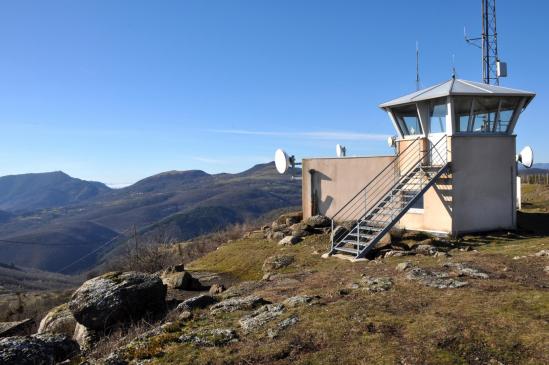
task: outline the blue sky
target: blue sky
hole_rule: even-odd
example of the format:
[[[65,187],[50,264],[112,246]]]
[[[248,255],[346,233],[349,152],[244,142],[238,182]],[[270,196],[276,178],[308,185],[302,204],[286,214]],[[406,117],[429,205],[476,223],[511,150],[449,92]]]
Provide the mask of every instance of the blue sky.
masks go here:
[[[422,85],[427,86],[450,78],[453,54],[459,78],[481,81],[480,51],[463,43],[463,26],[472,35],[480,33],[480,0],[445,1],[391,1],[221,0],[151,1],[131,0],[1,1],[0,7],[0,175],[60,170],[78,178],[99,180],[112,185],[128,184],[152,174],[168,170],[202,169],[209,172],[235,172],[272,159],[275,148],[283,147],[298,157],[335,155],[335,143],[345,144],[350,155],[390,154],[384,137],[395,133],[385,114],[376,107],[379,103],[415,90],[415,42],[420,44]],[[538,95],[523,115],[517,127],[517,146],[532,145],[538,162],[549,162],[548,125],[549,77],[546,68],[549,50],[546,16],[549,2],[498,0],[499,56],[509,64],[509,77],[501,85],[535,91]]]

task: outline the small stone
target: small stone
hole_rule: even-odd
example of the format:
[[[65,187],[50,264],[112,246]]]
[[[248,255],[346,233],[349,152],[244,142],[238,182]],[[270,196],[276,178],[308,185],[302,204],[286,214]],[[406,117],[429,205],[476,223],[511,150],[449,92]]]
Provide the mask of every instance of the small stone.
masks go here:
[[[284,233],[280,231],[274,231],[276,232],[272,232],[270,238],[271,241],[279,241],[284,238]]]
[[[407,270],[411,268],[412,268],[412,266],[411,262],[407,261],[406,262],[402,262],[398,264],[397,263],[396,269],[397,271],[402,272]]]
[[[301,237],[293,236],[286,236],[278,242],[278,245],[283,245],[296,244],[300,242],[301,242],[302,238]]]
[[[545,266],[544,271],[546,274],[549,274],[549,266]]]

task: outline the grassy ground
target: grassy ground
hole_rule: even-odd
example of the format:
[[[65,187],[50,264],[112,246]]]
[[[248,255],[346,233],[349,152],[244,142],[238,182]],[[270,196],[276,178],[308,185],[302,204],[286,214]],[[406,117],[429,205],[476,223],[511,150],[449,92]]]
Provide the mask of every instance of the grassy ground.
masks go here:
[[[239,332],[240,341],[221,347],[200,347],[178,344],[175,338],[196,328],[233,328],[239,331],[238,320],[245,312],[213,316],[206,310],[196,313],[191,321],[177,322],[164,334],[154,337],[133,350],[129,356],[135,360],[149,358],[157,364],[444,364],[549,364],[549,274],[543,271],[549,264],[549,258],[532,255],[543,249],[549,249],[549,238],[540,227],[548,226],[549,214],[542,211],[547,195],[547,188],[535,192],[537,197],[531,200],[530,210],[541,223],[528,221],[532,216],[525,214],[521,218],[527,229],[514,233],[507,232],[464,237],[455,247],[473,247],[468,251],[457,248],[450,251],[451,257],[414,256],[353,263],[335,258],[323,259],[319,256],[328,248],[328,235],[310,237],[301,243],[290,247],[280,247],[276,243],[253,239],[243,239],[223,245],[217,250],[191,263],[189,269],[228,273],[238,279],[258,281],[248,290],[276,303],[296,294],[320,295],[321,304],[290,309],[280,319],[296,314],[300,321],[272,340],[265,334],[278,320],[251,334],[245,335]],[[461,278],[470,284],[458,289],[435,289],[406,279],[405,274],[396,270],[396,264],[408,260],[420,267],[439,270],[445,262],[467,263],[488,273],[489,279]],[[391,277],[395,284],[389,291],[373,293],[360,289],[347,289],[354,283],[359,282],[362,274]],[[295,263],[280,271],[270,280],[262,280],[262,262],[276,253],[295,256]]]

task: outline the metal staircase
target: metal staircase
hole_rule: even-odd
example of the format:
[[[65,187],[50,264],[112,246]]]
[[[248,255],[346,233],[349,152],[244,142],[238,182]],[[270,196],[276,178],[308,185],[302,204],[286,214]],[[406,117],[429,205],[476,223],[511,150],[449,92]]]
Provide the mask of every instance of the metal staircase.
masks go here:
[[[433,144],[423,137],[413,140],[372,180],[332,217],[332,233],[330,254],[340,253],[353,255],[357,258],[362,258],[379,243],[381,239],[416,203],[430,187],[436,183],[439,178],[449,170],[449,164],[447,158],[446,135]]]

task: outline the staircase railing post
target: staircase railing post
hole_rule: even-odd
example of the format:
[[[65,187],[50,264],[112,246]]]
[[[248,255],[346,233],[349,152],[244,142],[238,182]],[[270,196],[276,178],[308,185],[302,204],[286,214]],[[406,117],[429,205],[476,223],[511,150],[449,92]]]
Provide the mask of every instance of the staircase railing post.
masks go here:
[[[334,221],[335,220],[331,219],[331,251],[333,250],[334,246]]]

